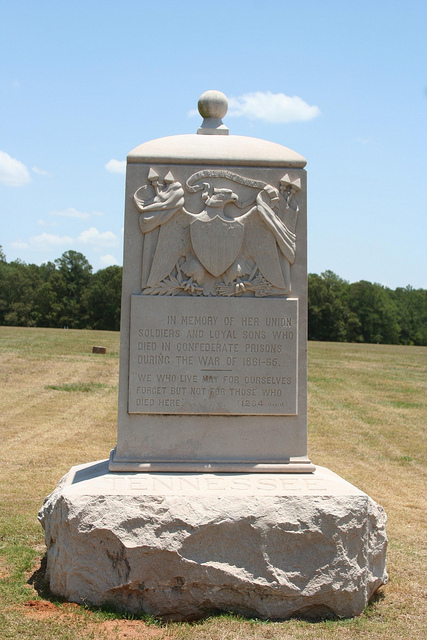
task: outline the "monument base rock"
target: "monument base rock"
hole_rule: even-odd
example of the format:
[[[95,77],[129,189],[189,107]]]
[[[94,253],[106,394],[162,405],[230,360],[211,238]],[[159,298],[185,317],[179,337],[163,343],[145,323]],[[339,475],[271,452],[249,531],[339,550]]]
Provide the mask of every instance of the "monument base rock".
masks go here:
[[[231,611],[244,615],[279,620],[294,615],[351,617],[361,613],[378,587],[388,581],[385,566],[386,540],[384,510],[368,496],[326,468],[318,467],[313,474],[160,474],[110,473],[106,460],[73,467],[44,502],[39,518],[45,530],[47,550],[47,576],[52,592],[70,601],[95,605],[113,603],[118,609],[176,620],[196,619],[219,611]]]

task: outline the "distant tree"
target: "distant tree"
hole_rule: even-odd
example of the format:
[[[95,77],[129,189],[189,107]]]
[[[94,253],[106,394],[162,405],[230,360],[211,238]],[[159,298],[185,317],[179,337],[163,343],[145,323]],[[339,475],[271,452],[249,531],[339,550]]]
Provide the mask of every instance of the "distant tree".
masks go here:
[[[27,265],[23,262],[19,260],[8,263],[4,260],[0,260],[0,323],[4,325],[21,326],[36,326],[35,301],[36,291],[39,285],[38,274],[36,265]]]
[[[90,311],[89,323],[91,328],[96,329],[118,331],[120,327],[121,294],[122,282],[122,267],[116,266],[110,266],[95,273],[91,279],[90,285],[86,291],[86,303]]]
[[[348,283],[339,277],[331,271],[326,271],[320,275],[314,274],[309,274],[308,279],[308,336],[310,340],[331,341],[342,341],[346,340],[347,322],[346,294]]]
[[[55,264],[61,274],[63,274],[68,284],[77,289],[82,286],[87,284],[92,273],[92,267],[86,257],[82,254],[73,250],[70,250],[63,253],[61,257],[55,260]],[[45,268],[49,268],[49,264]]]
[[[50,262],[43,263],[40,265],[39,270],[40,277],[42,281],[47,282],[51,276],[56,270],[56,264],[53,262],[48,261]]]
[[[356,312],[348,310],[347,311],[347,324],[345,337],[345,341],[350,342],[362,342],[364,341],[362,329],[362,324]]]
[[[427,291],[420,289],[417,290],[408,285],[406,288],[398,288],[390,294],[398,307],[400,330],[400,343],[410,345],[427,346]]]
[[[390,290],[378,284],[373,284],[366,281],[360,281],[349,285],[348,294],[348,305],[349,309],[358,319],[360,324],[357,330],[360,334],[356,341],[372,343],[398,344],[400,331],[398,309],[392,298]],[[351,333],[347,336],[347,340],[355,337]]]
[[[53,296],[57,302],[58,306],[55,321],[57,326],[66,326],[70,328],[86,328],[89,318],[89,311],[87,305],[87,299],[86,290],[89,285],[92,273],[92,267],[84,255],[78,252],[71,250],[62,254],[60,258],[55,260],[56,270],[49,279],[53,292]]]
[[[42,327],[58,327],[57,318],[60,312],[60,303],[54,286],[55,280],[58,276],[55,263],[48,262],[40,265],[38,274],[40,283],[35,296],[36,325]]]

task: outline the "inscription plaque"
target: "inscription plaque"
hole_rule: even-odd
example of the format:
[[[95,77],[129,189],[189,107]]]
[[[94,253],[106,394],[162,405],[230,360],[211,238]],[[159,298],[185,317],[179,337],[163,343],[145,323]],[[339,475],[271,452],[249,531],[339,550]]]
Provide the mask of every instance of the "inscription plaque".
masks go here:
[[[297,415],[297,379],[298,299],[274,299],[266,305],[263,300],[243,299],[238,301],[181,297],[156,298],[134,295],[131,301],[129,380],[129,413],[162,413],[274,415]]]

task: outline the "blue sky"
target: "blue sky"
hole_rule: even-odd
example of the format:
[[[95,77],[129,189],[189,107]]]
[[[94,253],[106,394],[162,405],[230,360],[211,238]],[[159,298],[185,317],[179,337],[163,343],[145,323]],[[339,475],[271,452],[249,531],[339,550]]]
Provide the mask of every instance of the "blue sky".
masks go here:
[[[66,250],[82,251],[96,270],[111,264],[121,264],[124,193],[123,163],[128,152],[144,141],[168,135],[196,132],[202,118],[188,114],[196,107],[199,95],[210,88],[224,91],[234,108],[224,120],[232,133],[268,139],[296,150],[307,158],[309,198],[309,271],[317,273],[330,269],[350,282],[364,279],[394,288],[408,285],[426,288],[427,140],[427,2],[423,0],[334,0],[194,2],[115,0],[32,1],[4,0],[0,2],[0,209],[1,223],[0,242],[8,260],[18,259],[39,264],[59,257]]]

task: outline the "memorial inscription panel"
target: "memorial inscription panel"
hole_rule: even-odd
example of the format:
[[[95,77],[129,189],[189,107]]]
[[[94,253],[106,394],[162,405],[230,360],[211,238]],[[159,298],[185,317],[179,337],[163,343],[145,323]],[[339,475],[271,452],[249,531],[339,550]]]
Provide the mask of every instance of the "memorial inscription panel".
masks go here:
[[[131,300],[129,379],[129,413],[261,415],[297,415],[297,386],[298,300],[290,298],[268,300],[240,299],[239,301],[180,297],[157,298],[134,295]]]

